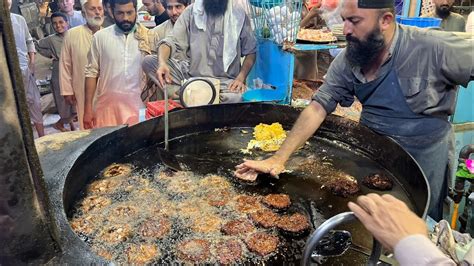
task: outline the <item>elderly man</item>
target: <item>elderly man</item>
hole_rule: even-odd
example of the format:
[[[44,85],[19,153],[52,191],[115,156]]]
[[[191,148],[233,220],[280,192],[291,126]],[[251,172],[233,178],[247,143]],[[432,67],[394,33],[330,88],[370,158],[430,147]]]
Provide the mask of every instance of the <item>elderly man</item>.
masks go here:
[[[393,0],[345,0],[342,4],[341,15],[344,20],[344,30],[347,40],[347,48],[340,53],[331,64],[324,83],[313,97],[313,101],[302,113],[280,149],[271,157],[262,161],[247,161],[237,166],[236,177],[252,179],[256,177],[257,172],[265,172],[275,176],[284,171],[284,165],[292,153],[302,145],[319,127],[327,115],[334,111],[338,103],[345,107],[353,104],[355,95],[363,105],[360,122],[381,135],[389,136],[395,140],[413,156],[422,168],[430,184],[431,200],[429,214],[434,220],[442,219],[442,203],[447,194],[447,184],[454,156],[454,135],[447,117],[452,114],[455,106],[456,92],[456,85],[460,84],[464,86],[474,77],[474,55],[471,41],[461,39],[450,33],[397,25],[394,21]]]
[[[23,78],[25,92],[26,92],[27,103],[31,121],[35,127],[39,137],[44,136],[44,132],[43,119],[41,110],[40,95],[39,91],[36,85],[36,81],[33,75],[35,66],[35,52],[36,52],[34,43],[29,31],[26,21],[23,17],[17,14],[10,13],[11,20],[19,63]],[[8,6],[11,10],[12,0],[8,0]]]
[[[78,11],[74,10],[74,0],[59,0],[59,8],[61,12],[67,15],[67,18],[69,25],[70,28],[73,28],[77,26],[83,25],[86,21],[82,15],[80,11]]]
[[[91,49],[88,59],[88,64],[85,71],[86,77],[86,84],[85,111],[83,122],[86,129],[120,125],[125,124],[132,125],[139,122],[139,109],[144,106],[139,96],[144,85],[145,77],[141,69],[141,65],[144,55],[150,55],[150,50],[148,36],[148,29],[136,22],[136,8],[137,4],[136,0],[111,0],[110,2],[116,26],[106,28],[94,35]]]
[[[158,58],[152,56],[145,58],[143,65],[145,72],[149,75],[157,75],[162,90],[166,83],[180,86],[182,80],[172,80],[171,76],[176,77],[182,76],[186,78],[195,77],[208,77],[220,79],[220,102],[229,103],[241,101],[241,94],[246,90],[245,81],[247,76],[255,61],[256,42],[249,19],[241,5],[231,0],[196,0],[196,2],[185,10],[174,25],[173,34],[159,43]],[[240,59],[246,57],[242,65]],[[171,75],[170,71],[175,73]]]
[[[91,45],[93,36],[101,27],[104,17],[104,11],[102,5],[101,0],[84,0],[82,3],[82,11],[87,21],[84,25],[77,27],[68,31],[64,39],[63,46],[61,53],[59,69],[60,73],[60,85],[61,93],[69,104],[76,107],[81,130],[84,130],[83,122],[85,95],[84,85],[85,77],[84,69],[87,63],[87,58]]]
[[[166,11],[165,6],[159,1],[161,0],[142,0],[142,3],[146,10],[149,14],[155,17],[154,20],[157,27],[169,19],[169,15]]]
[[[68,131],[63,124],[69,124],[72,131],[76,129],[72,122],[73,114],[73,107],[67,103],[61,94],[59,80],[59,60],[63,43],[64,37],[68,29],[68,24],[66,15],[57,11],[50,16],[55,33],[48,36],[40,40],[36,44],[36,50],[42,55],[47,58],[51,58],[53,62],[53,66],[51,80],[51,88],[57,110],[59,114],[60,118],[52,127],[62,132]]]
[[[433,0],[435,7],[435,12],[427,16],[429,17],[442,18],[441,28],[445,31],[464,32],[465,30],[465,26],[466,22],[463,16],[459,14],[455,13],[451,11],[455,0]]]

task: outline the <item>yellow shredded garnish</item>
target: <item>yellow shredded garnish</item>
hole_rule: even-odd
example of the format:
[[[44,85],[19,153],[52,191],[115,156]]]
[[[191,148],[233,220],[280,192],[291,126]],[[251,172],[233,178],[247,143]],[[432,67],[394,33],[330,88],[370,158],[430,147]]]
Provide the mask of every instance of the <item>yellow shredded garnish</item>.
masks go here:
[[[281,124],[279,123],[274,123],[270,125],[261,123],[255,127],[253,132],[254,138],[248,144],[246,149],[241,151],[245,153],[249,153],[251,149],[258,148],[264,151],[270,152],[277,151],[280,147],[283,142],[286,138],[286,133]]]

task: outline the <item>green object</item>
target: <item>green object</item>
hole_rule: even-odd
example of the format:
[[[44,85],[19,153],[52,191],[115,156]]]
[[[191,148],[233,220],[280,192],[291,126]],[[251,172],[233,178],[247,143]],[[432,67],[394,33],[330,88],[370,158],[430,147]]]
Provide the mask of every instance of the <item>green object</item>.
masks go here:
[[[465,163],[460,163],[458,167],[458,169],[456,173],[456,176],[461,178],[470,179],[474,179],[474,174],[470,173],[468,169],[467,168]]]
[[[262,33],[262,37],[265,38],[270,38],[271,34],[270,29],[266,27],[264,29],[263,27]]]

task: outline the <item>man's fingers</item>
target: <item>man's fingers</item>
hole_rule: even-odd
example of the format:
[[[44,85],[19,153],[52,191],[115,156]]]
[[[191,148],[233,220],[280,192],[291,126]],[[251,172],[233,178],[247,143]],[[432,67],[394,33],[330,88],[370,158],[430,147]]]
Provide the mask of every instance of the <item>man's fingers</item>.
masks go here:
[[[360,221],[365,225],[366,225],[371,218],[370,213],[366,212],[366,210],[362,208],[358,205],[352,202],[349,202],[348,205],[349,208]]]
[[[357,199],[357,204],[362,208],[368,213],[371,215],[372,215],[376,208],[376,204],[373,200],[373,199],[368,196],[362,196]]]

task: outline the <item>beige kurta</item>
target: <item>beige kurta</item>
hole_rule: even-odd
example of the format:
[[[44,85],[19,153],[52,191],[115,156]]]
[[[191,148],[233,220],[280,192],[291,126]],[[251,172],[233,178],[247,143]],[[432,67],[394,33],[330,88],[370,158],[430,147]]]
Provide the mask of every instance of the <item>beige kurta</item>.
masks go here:
[[[87,63],[87,56],[90,50],[92,42],[93,33],[86,25],[82,25],[69,30],[66,34],[61,52],[59,69],[60,77],[60,83],[61,95],[65,96],[72,95],[76,97],[77,102],[76,106],[81,130],[84,129],[83,125],[83,121],[85,97],[85,67]]]

